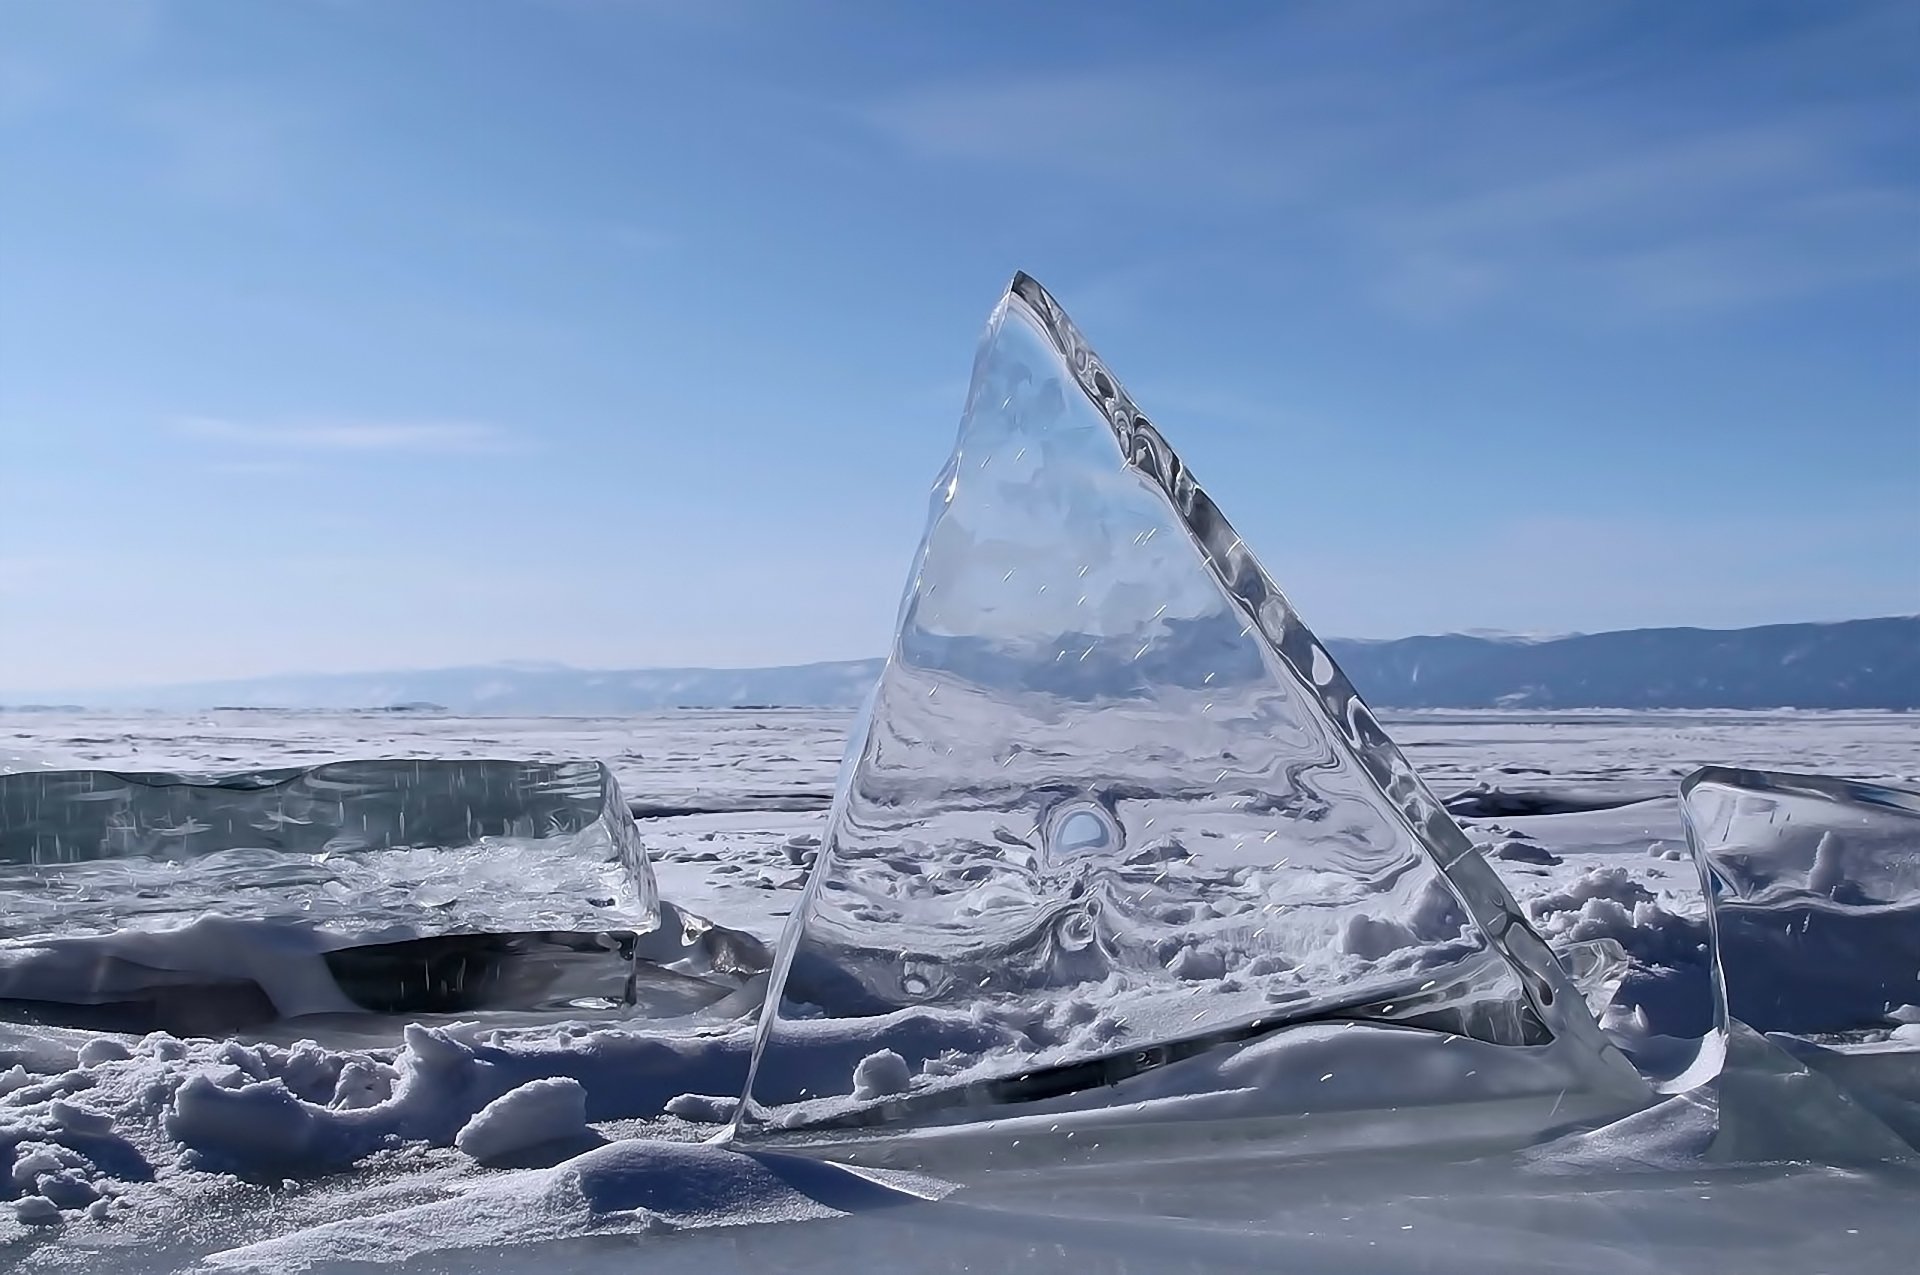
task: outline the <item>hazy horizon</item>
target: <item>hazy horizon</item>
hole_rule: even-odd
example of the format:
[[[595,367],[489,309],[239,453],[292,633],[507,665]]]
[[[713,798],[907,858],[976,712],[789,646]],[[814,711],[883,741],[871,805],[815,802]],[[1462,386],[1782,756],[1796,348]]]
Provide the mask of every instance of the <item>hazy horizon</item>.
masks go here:
[[[0,679],[0,700],[40,694],[117,695],[229,684],[365,677],[397,677],[467,671],[561,672],[588,675],[752,672],[871,662],[884,659],[884,651],[815,660],[777,660],[762,664],[583,665],[554,660],[511,658],[428,665],[324,668],[282,668],[261,672],[183,679],[172,682],[122,682],[39,686],[16,685]],[[1589,632],[1553,633],[1484,629],[1438,631],[1388,636],[1320,635],[1334,644],[1383,644],[1416,638],[1458,636],[1540,642],[1635,630],[1597,630]],[[1920,618],[1920,612],[1889,615],[1845,617],[1836,620],[1776,622],[1783,624],[1835,624],[1870,620]],[[1636,626],[1640,628],[1733,632],[1770,625],[1725,627],[1702,625]]]

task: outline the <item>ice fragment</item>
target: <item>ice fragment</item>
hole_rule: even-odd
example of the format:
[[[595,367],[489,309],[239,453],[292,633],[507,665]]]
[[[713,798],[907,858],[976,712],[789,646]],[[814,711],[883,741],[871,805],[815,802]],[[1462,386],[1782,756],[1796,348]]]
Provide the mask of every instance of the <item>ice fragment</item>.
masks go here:
[[[1386,1024],[1561,1051],[1560,1088],[1639,1082],[1599,1033],[1577,990],[1457,824],[1422,782],[1181,460],[1038,284],[1022,274],[994,314],[978,352],[957,445],[937,482],[888,662],[853,735],[826,832],[777,959],[738,1126],[748,1132],[949,1121],[1124,1078],[1197,1053],[1315,1020]],[[838,1080],[797,1100],[809,1042],[838,1025],[918,1007],[963,1012],[1029,1043],[952,1061],[905,1094]],[[1111,1032],[1055,1032],[1062,1003],[1098,999]]]

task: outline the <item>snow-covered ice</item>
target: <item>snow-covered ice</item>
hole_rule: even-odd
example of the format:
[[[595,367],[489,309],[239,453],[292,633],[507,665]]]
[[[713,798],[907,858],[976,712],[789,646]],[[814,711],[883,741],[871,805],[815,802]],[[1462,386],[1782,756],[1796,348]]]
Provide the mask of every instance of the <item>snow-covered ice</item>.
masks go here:
[[[744,1078],[748,1024],[739,1018],[682,1041],[590,1024],[470,1033],[443,1026],[370,1047],[0,1028],[0,1143],[12,1153],[0,1262],[26,1270],[176,1270],[222,1250],[266,1270],[391,1256],[409,1271],[628,1270],[641,1258],[595,1233],[643,1234],[648,1269],[838,1269],[888,1261],[900,1270],[1033,1269],[1047,1261],[1084,1271],[1269,1269],[1277,1251],[1303,1270],[1546,1270],[1857,1271],[1904,1270],[1917,1236],[1909,1211],[1920,1182],[1904,1169],[1715,1163],[1680,1135],[1687,1109],[1668,1106],[1532,1161],[1496,1153],[1467,1171],[1428,1107],[1420,1119],[1440,1145],[1383,1159],[1350,1148],[1407,1132],[1354,1125],[1316,1146],[1348,1146],[1342,1156],[1296,1158],[1300,1144],[1211,1142],[1199,1153],[1172,1143],[1070,1171],[1020,1163],[953,1167],[954,1196],[793,1225],[676,1232],[629,1209],[602,1219],[585,1202],[554,1203],[555,1169],[485,1170],[455,1146],[458,1133],[490,1104],[533,1080],[575,1079],[585,1092],[585,1119],[600,1137],[702,1140],[725,1118]],[[786,843],[818,834],[848,715],[807,712],[684,713],[637,719],[427,719],[380,713],[79,714],[0,713],[0,745],[73,764],[114,765],[164,750],[169,767],[202,770],[368,755],[609,756],[627,791],[718,810],[640,821],[665,899],[771,941],[803,884]],[[1897,714],[1512,714],[1388,715],[1386,724],[1442,794],[1522,778],[1531,791],[1671,792],[1678,772],[1727,757],[1897,780],[1920,773],[1920,721]],[[1651,1006],[1708,1004],[1700,895],[1675,797],[1582,812],[1467,819],[1469,834],[1488,844],[1524,838],[1563,862],[1490,861],[1533,922],[1558,945],[1573,932],[1618,939],[1633,957],[1620,994]],[[1778,1036],[1773,1042],[1804,1065],[1871,1099],[1882,1121],[1920,1134],[1920,1043],[1894,1031],[1885,1042],[1846,1049]],[[927,1058],[992,1041],[993,1025],[928,1017],[915,1029]],[[821,1042],[815,1066],[845,1084],[876,1047],[861,1039]],[[1334,1104],[1371,1063],[1336,1058],[1299,1073]],[[748,1189],[729,1206],[742,1225],[765,1216]],[[1062,1112],[1061,1141],[1096,1143]],[[740,811],[745,798],[813,809]],[[1237,1123],[1219,1115],[1202,1123],[1216,1135]]]

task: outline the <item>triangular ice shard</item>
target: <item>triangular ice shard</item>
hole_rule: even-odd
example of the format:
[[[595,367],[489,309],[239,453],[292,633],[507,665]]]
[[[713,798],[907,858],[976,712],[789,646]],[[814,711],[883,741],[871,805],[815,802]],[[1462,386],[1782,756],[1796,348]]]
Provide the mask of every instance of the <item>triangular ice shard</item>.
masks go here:
[[[1044,288],[1021,274],[995,313],[979,350],[956,449],[938,482],[890,658],[852,740],[823,846],[776,963],[739,1125],[742,1131],[825,1129],[1009,1115],[1298,1023],[1390,1025],[1557,1055],[1573,1043],[1581,1067],[1631,1085],[1624,1063],[1604,1045],[1580,996],[1457,825],[1421,783],[1333,662],[1159,433],[1139,412]]]

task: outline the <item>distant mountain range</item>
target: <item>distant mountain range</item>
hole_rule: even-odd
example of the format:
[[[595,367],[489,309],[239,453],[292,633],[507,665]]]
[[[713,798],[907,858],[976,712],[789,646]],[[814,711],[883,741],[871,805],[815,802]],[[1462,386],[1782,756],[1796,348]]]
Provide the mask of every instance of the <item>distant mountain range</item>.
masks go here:
[[[1378,708],[1735,708],[1920,709],[1920,615],[1828,623],[1786,624],[1734,630],[1659,628],[1541,639],[1459,634],[1376,641],[1334,639],[1327,645],[1368,702]],[[56,702],[89,707],[187,709],[217,707],[436,708],[463,714],[620,714],[680,707],[850,707],[858,705],[882,667],[879,659],[753,669],[580,670],[558,665],[516,664],[389,673],[300,675],[59,696],[0,695],[0,703]]]
[[[1333,655],[1369,703],[1381,708],[1735,708],[1920,709],[1920,615],[1829,623],[1783,624],[1733,630],[1657,628],[1568,636],[1544,640],[1457,635],[1414,637],[1381,642],[1332,641]]]
[[[439,709],[462,714],[536,714],[569,715],[622,714],[680,707],[857,707],[880,672],[882,660],[870,659],[755,669],[582,670],[564,666],[523,663],[396,672],[293,675],[102,692],[26,697],[0,695],[0,702],[21,704],[28,698],[86,707],[189,710],[216,707],[380,708]]]

